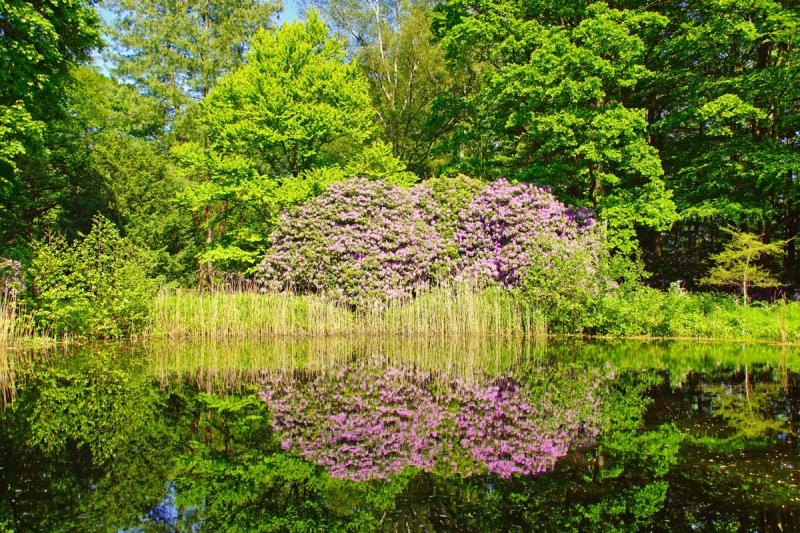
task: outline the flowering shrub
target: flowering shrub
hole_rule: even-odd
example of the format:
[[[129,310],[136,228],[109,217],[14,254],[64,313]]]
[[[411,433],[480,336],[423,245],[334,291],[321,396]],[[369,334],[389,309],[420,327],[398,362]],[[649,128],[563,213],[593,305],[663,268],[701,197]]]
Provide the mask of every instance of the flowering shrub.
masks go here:
[[[0,258],[0,280],[2,293],[0,297],[8,299],[14,299],[20,295],[20,293],[26,289],[25,281],[23,276],[20,262],[15,260]]]
[[[509,377],[487,378],[480,382],[438,379],[426,372],[416,372],[407,368],[376,366],[348,366],[337,374],[298,377],[284,374],[267,381],[262,396],[273,414],[273,424],[282,439],[282,447],[324,467],[331,475],[356,480],[388,477],[410,466],[427,471],[439,468],[467,475],[489,471],[506,478],[514,474],[529,475],[551,470],[558,458],[565,456],[572,445],[585,443],[598,434],[599,416],[597,389],[602,381],[595,375],[584,370],[561,372],[545,369],[538,370],[542,383],[529,383]],[[561,381],[571,394],[560,396],[550,394],[554,381]]]
[[[283,216],[271,238],[271,248],[260,266],[259,282],[268,290],[326,293],[336,295],[358,307],[370,301],[408,296],[433,285],[465,280],[481,285],[496,284],[507,288],[520,287],[526,278],[548,277],[550,271],[557,269],[570,273],[569,287],[583,293],[596,292],[597,264],[601,248],[600,235],[590,211],[566,207],[546,189],[526,184],[511,184],[503,179],[487,185],[463,176],[439,179],[408,189],[362,178],[357,178],[331,185],[324,193]],[[553,284],[545,285],[546,292],[550,292]],[[542,295],[532,291],[537,301]]]
[[[548,189],[526,184],[511,184],[504,180],[498,180],[488,185],[482,194],[475,196],[460,216],[460,227],[456,236],[460,259],[460,278],[483,282],[496,282],[508,288],[517,287],[531,269],[549,270],[555,267],[563,260],[588,251],[583,265],[588,276],[595,267],[600,242],[595,222],[590,211],[580,208],[569,208],[555,198]]]
[[[283,215],[271,237],[271,248],[259,268],[259,280],[265,289],[334,294],[357,306],[365,305],[372,300],[403,297],[443,280],[451,268],[444,241],[420,208],[423,198],[430,195],[430,189],[419,186],[408,189],[378,181],[356,178],[330,185],[322,195],[311,199],[292,212]]]

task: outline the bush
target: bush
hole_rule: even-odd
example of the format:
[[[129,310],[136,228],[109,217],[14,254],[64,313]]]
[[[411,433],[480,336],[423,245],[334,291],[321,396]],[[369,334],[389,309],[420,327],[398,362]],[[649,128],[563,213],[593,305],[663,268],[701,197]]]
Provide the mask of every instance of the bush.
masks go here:
[[[564,262],[580,257],[575,266],[580,265],[582,278],[595,277],[601,244],[600,235],[590,210],[569,208],[560,202],[546,189],[523,183],[511,184],[504,180],[499,180],[487,186],[481,195],[475,195],[467,207],[461,212],[456,240],[459,252],[460,277],[485,282],[495,282],[507,288],[517,288],[532,269],[546,272],[560,268]]]
[[[336,296],[355,306],[364,306],[371,302],[406,297],[446,280],[452,271],[452,262],[447,255],[445,243],[429,218],[433,203],[430,189],[418,185],[407,189],[379,181],[356,178],[347,181],[331,184],[325,192],[282,216],[270,239],[270,249],[259,267],[259,283],[267,290],[319,293]]]
[[[543,306],[572,316],[575,303],[580,301],[576,294],[598,293],[598,261],[602,248],[599,232],[589,211],[568,209],[544,189],[525,184],[510,184],[503,180],[487,185],[463,176],[432,180],[424,185],[405,189],[382,182],[357,178],[329,186],[327,191],[283,216],[271,239],[272,245],[260,267],[260,283],[269,290],[334,294],[359,307],[370,301],[407,297],[432,286],[465,281],[477,286],[498,285],[509,289],[525,285],[528,296]]]
[[[92,232],[71,246],[61,234],[52,234],[44,240],[33,242],[33,258],[29,271],[33,289],[33,299],[37,309],[36,318],[58,336],[69,334],[99,338],[126,336],[142,330],[146,324],[149,308],[158,286],[158,280],[147,277],[146,260],[141,252],[120,236],[114,225],[100,215],[94,218]]]

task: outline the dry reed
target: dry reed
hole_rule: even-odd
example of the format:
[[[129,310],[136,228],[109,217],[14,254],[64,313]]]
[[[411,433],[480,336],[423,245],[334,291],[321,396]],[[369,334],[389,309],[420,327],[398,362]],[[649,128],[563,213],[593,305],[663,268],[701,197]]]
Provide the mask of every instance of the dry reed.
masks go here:
[[[161,291],[154,302],[147,336],[162,338],[297,337],[312,337],[414,335],[460,336],[472,335],[519,336],[546,334],[547,327],[544,315],[520,299],[500,290],[480,290],[463,285],[432,290],[410,300],[394,301],[368,309],[352,310],[339,301],[322,296],[262,293],[252,291],[199,293],[183,290]]]

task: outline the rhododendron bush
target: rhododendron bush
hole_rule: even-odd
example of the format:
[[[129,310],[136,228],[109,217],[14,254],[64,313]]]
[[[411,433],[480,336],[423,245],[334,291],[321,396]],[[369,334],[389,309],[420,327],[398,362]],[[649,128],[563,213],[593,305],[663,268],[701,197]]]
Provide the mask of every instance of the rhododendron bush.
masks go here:
[[[339,297],[356,306],[389,299],[407,297],[435,285],[469,282],[482,286],[496,284],[508,288],[518,288],[529,274],[563,266],[566,259],[570,270],[576,270],[586,279],[595,277],[601,244],[600,234],[590,211],[565,207],[546,189],[527,184],[514,184],[501,180],[485,185],[475,180],[461,176],[406,188],[359,177],[330,185],[323,194],[284,214],[271,237],[271,246],[259,269],[259,281],[265,290],[325,293]]]
[[[429,189],[419,186],[407,189],[380,181],[357,178],[330,185],[323,194],[310,200],[292,212],[283,215],[271,238],[271,249],[260,266],[261,281],[267,289],[303,292],[327,293],[342,297],[351,304],[362,305],[373,299],[393,298],[411,295],[414,291],[447,281],[442,277],[452,269],[443,240],[421,208],[422,197],[431,195]]]
[[[461,258],[458,276],[467,279],[496,282],[508,288],[517,287],[532,267],[547,269],[561,259],[567,258],[588,249],[595,260],[600,246],[599,235],[591,212],[584,209],[569,208],[555,198],[548,189],[522,183],[513,185],[505,180],[498,180],[488,185],[481,194],[475,195],[467,207],[461,212],[456,241]],[[586,269],[593,268],[594,261],[589,260]]]

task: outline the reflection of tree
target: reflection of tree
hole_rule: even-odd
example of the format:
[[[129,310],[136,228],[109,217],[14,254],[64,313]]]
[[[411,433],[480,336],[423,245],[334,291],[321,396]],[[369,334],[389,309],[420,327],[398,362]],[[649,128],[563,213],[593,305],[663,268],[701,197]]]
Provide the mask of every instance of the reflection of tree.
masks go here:
[[[440,435],[440,462],[429,471],[410,467],[383,479],[360,482],[333,476],[322,467],[280,448],[284,436],[274,434],[268,406],[244,384],[230,395],[199,393],[195,375],[160,386],[137,364],[94,348],[90,355],[38,364],[19,385],[16,401],[0,414],[0,532],[13,531],[207,531],[397,531],[474,532],[497,531],[597,532],[770,531],[799,530],[798,478],[788,464],[798,465],[797,414],[800,409],[798,375],[766,367],[719,367],[714,373],[682,375],[680,386],[670,384],[667,373],[596,371],[596,363],[542,365],[541,360],[512,379],[454,384],[448,379],[417,380],[395,379],[384,371],[380,388],[375,374],[355,374],[353,383],[369,383],[390,395],[414,394],[443,399],[432,406],[445,406],[443,417],[454,425],[460,414],[494,432],[502,421],[509,427],[511,408],[550,395],[554,427],[561,427],[566,413],[575,413],[578,421],[595,415],[596,445],[574,448],[556,462],[553,472],[502,477],[477,466],[468,446],[452,450]],[[311,384],[323,373],[285,375],[284,383],[322,394],[332,382],[322,377],[317,390]],[[374,406],[358,387],[355,394],[343,377],[340,404]],[[415,402],[394,402],[389,418]],[[515,398],[498,409],[491,398]],[[307,399],[312,407],[332,398]],[[583,399],[590,390],[599,405]],[[460,410],[466,398],[476,405]],[[204,390],[217,390],[214,384],[202,383]],[[454,474],[449,460],[458,463]]]
[[[666,518],[677,524],[689,517],[697,531],[786,531],[800,529],[800,502],[796,500],[800,483],[800,476],[794,473],[798,455],[797,428],[791,417],[800,409],[796,377],[790,380],[785,369],[731,365],[719,367],[714,373],[690,375],[683,387],[664,394],[663,414],[668,414],[685,435],[680,461],[667,478],[670,488]]]
[[[754,440],[762,441],[771,434],[783,429],[787,429],[787,421],[774,418],[772,408],[778,395],[783,389],[782,383],[770,382],[751,383],[751,369],[746,365],[744,371],[745,377],[743,387],[729,384],[705,385],[702,390],[711,397],[711,403],[715,414],[725,420],[730,431],[726,437],[729,442],[746,442]]]
[[[120,361],[100,349],[89,357],[39,365],[18,392],[19,396],[0,416],[0,525],[5,522],[12,531],[87,531],[112,529],[134,523],[163,497],[175,437],[163,412],[163,397],[158,389],[153,388],[135,364],[120,365]]]

